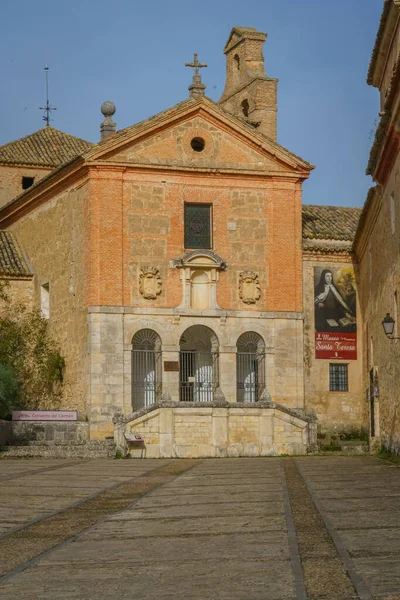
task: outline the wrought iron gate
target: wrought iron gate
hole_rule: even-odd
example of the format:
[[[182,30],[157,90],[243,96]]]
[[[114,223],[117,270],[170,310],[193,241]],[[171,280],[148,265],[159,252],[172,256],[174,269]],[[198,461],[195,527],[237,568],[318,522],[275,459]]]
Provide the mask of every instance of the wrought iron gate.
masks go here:
[[[258,402],[265,387],[265,353],[247,352],[238,352],[236,364],[237,374],[237,402]]]
[[[149,350],[138,350],[132,349],[132,406],[134,411],[151,405],[155,403],[159,397],[161,390],[161,383],[159,374],[161,370],[161,351]]]
[[[212,402],[214,391],[219,386],[218,352],[181,351],[181,349],[180,354],[179,384],[180,400],[190,402]]]

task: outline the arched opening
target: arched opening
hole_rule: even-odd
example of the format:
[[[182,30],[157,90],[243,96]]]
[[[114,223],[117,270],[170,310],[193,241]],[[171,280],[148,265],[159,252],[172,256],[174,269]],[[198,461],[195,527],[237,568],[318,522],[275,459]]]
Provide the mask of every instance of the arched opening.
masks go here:
[[[241,103],[242,112],[245,117],[248,117],[249,113],[249,103],[247,99],[244,99]]]
[[[234,58],[234,63],[236,67],[237,70],[240,70],[240,59],[237,53],[236,55],[235,53]]]
[[[161,340],[158,334],[150,329],[141,329],[133,336],[132,343],[132,405],[133,411],[152,405],[159,399],[161,391]]]
[[[237,342],[237,367],[236,371],[237,383],[237,402],[258,402],[265,387],[265,346],[264,341],[260,335],[254,332],[246,332],[240,336]]]
[[[200,325],[195,325],[187,329],[182,335],[180,339],[180,382],[179,386],[180,394],[180,400],[188,402],[212,402],[215,390],[219,384],[219,359],[218,350],[219,346],[218,339],[214,332],[206,326]]]

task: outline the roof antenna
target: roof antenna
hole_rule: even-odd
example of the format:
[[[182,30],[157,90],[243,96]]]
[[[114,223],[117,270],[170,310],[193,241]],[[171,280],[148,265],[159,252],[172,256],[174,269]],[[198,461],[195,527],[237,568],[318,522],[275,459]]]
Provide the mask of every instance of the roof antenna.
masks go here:
[[[42,119],[46,122],[46,126],[50,126],[50,117],[51,111],[53,111],[57,110],[56,108],[51,106],[49,102],[48,91],[48,73],[49,69],[48,65],[45,65],[44,69],[46,73],[46,105],[43,107],[39,107],[39,109],[45,111],[45,113],[42,117]]]

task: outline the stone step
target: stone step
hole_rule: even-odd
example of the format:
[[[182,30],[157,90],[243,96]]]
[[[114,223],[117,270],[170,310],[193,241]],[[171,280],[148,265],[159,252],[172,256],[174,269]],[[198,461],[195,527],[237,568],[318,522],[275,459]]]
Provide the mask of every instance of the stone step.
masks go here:
[[[13,458],[27,458],[31,457],[40,458],[114,458],[115,454],[115,445],[113,440],[93,440],[82,443],[77,442],[66,444],[44,443],[30,442],[25,445],[14,445],[6,446],[4,450],[0,454],[0,458],[4,459]]]
[[[114,441],[111,437],[111,439],[99,440],[77,440],[65,442],[46,441],[30,440],[15,440],[10,444],[12,447],[31,446],[41,446],[52,447],[57,446],[64,447],[68,446],[81,447],[90,444],[94,446],[114,447]]]
[[[349,441],[340,441],[337,446],[337,449],[334,450],[332,446],[328,447],[320,446],[319,452],[328,455],[336,454],[343,455],[362,455],[369,452],[369,445],[367,441],[353,440]]]

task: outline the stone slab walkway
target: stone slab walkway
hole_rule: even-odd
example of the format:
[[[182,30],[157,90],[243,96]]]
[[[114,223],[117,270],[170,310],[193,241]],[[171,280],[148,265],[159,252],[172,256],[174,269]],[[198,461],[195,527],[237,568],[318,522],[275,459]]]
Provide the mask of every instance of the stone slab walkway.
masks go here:
[[[0,546],[0,599],[100,599],[109,597],[152,599],[291,600],[400,599],[400,469],[377,459],[368,457],[303,457],[299,458],[275,458],[202,460],[60,461],[0,461],[0,507],[4,531]]]

